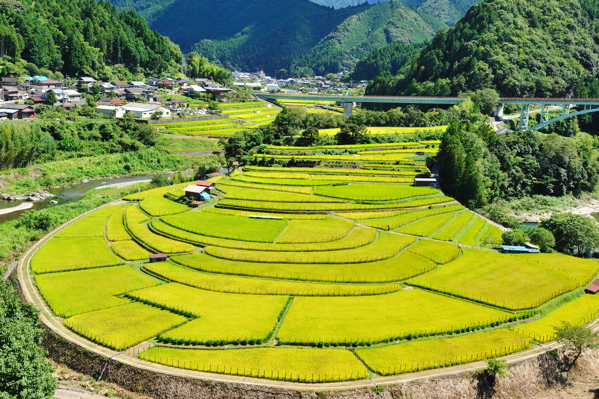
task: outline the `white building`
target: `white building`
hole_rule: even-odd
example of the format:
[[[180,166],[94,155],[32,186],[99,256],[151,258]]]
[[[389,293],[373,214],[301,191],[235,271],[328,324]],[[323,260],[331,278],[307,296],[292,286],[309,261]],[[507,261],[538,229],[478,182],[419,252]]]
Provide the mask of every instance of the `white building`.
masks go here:
[[[266,91],[269,92],[273,91],[278,92],[279,90],[279,85],[277,84],[267,84],[266,87]]]
[[[98,113],[112,117],[120,118],[124,116],[125,111],[121,107],[111,106],[98,106],[97,105],[96,110]]]
[[[149,104],[135,103],[131,103],[121,106],[120,109],[125,113],[132,113],[135,118],[150,118],[153,113],[157,110],[161,110],[163,117],[171,117],[171,111],[167,108],[159,104]]]

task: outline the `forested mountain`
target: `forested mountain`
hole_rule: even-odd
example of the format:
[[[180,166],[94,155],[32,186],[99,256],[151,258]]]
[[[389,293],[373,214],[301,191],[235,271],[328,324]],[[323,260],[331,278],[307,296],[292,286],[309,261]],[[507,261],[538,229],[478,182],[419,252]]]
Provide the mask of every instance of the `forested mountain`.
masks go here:
[[[503,96],[541,97],[554,96],[563,97],[571,95],[576,97],[599,96],[599,20],[599,3],[592,0],[487,0],[470,9],[466,15],[448,31],[438,33],[429,46],[397,75],[382,73],[367,90],[368,94],[441,95],[456,95],[460,92],[485,88],[494,88]]]
[[[159,73],[179,63],[181,54],[177,47],[164,37],[150,29],[143,18],[130,11],[119,13],[113,5],[106,1],[84,0],[0,0],[0,56],[7,56],[14,60],[21,58],[30,63],[27,68],[30,73],[53,71],[74,76],[88,75],[96,77],[108,72],[103,69],[107,65],[121,64],[134,73],[147,71]],[[5,69],[4,74],[14,72]]]
[[[360,5],[365,3],[374,4],[385,1],[399,2],[414,10],[422,12],[436,17],[446,24],[451,25],[455,23],[468,9],[471,5],[476,3],[481,0],[310,0],[316,3],[338,9],[353,6]]]
[[[384,1],[391,1],[389,0],[310,0],[313,2],[322,5],[338,9],[360,5],[365,3],[374,4]]]
[[[426,46],[429,42],[422,42],[418,43],[407,44],[399,43],[394,43],[375,49],[367,56],[358,62],[355,67],[350,76],[354,80],[370,80],[375,79],[378,75],[384,71],[388,71],[392,74],[396,74],[399,70]]]
[[[253,70],[262,69],[271,75],[280,71],[279,76],[285,76],[290,72],[295,75],[310,75],[310,69],[317,74],[336,72],[353,65],[373,49],[393,42],[412,43],[429,39],[435,30],[447,27],[437,19],[404,7],[400,1],[385,2],[371,6],[367,4],[337,10],[319,5],[306,0],[256,0],[249,2],[234,0],[167,0],[158,2],[159,6],[146,0],[111,0],[119,9],[130,8],[140,12],[150,23],[152,28],[169,37],[185,51],[193,50],[230,69]]]
[[[445,24],[427,14],[419,13],[408,8],[399,2],[384,2],[348,18],[336,27],[331,33],[326,36],[302,58],[295,64],[299,67],[307,66],[313,69],[314,73],[322,75],[327,72],[353,68],[358,60],[368,55],[371,51],[391,43],[399,43],[406,44],[423,42],[433,36],[436,30],[447,28]]]

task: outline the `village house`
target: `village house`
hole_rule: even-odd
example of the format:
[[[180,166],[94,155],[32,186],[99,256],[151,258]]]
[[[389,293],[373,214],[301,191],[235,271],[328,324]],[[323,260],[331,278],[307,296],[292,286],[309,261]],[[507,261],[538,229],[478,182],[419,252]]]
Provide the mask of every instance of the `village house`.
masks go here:
[[[169,117],[172,115],[169,109],[159,104],[147,104],[135,103],[132,103],[121,106],[120,108],[126,113],[130,113],[136,118],[147,119],[151,117],[153,113],[157,110],[161,111],[163,117]]]
[[[49,79],[45,79],[47,80],[39,81],[34,81],[33,84],[34,87],[44,87],[48,88],[63,87],[63,82],[55,80]]]
[[[99,86],[102,93],[108,93],[114,90],[115,89],[114,85],[113,85],[109,83],[100,83]]]
[[[90,77],[82,77],[77,80],[77,87],[81,89],[82,88],[91,88],[97,81],[94,79]]]
[[[18,83],[18,78],[8,77],[3,77],[1,78],[0,79],[0,84],[4,87],[18,86],[19,82]]]
[[[30,95],[26,92],[18,90],[16,87],[8,87],[10,88],[5,88],[5,101],[20,101],[29,99]]]
[[[96,107],[96,112],[97,112],[104,115],[112,117],[121,118],[124,116],[125,112],[126,111],[121,108],[123,107],[119,107],[111,105],[102,105]]]
[[[114,86],[114,89],[119,90],[125,89],[131,87],[131,86],[128,82],[122,81],[115,81],[110,83]]]
[[[11,120],[20,119],[26,119],[35,117],[35,111],[33,107],[28,105],[18,104],[2,104],[0,110],[0,119],[7,119]]]

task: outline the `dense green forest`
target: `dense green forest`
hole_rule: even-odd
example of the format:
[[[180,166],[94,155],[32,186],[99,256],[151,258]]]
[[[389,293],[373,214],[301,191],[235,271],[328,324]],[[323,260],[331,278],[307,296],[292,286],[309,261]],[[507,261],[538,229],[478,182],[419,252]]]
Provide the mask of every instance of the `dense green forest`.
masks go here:
[[[490,126],[459,122],[456,118],[452,123],[443,137],[439,153],[436,157],[439,167],[442,188],[444,192],[472,208],[479,207],[500,198],[506,199],[519,198],[537,195],[562,196],[567,194],[578,195],[584,192],[593,191],[599,181],[599,164],[597,160],[599,153],[599,140],[587,134],[581,133],[574,137],[563,137],[556,134],[542,134],[535,132],[519,132],[508,135],[497,135]]]
[[[2,75],[20,72],[15,65],[19,59],[23,59],[28,63],[24,66],[25,72],[34,75],[58,72],[63,75],[78,76],[85,75],[108,80],[120,73],[159,73],[178,67],[182,55],[177,47],[166,38],[151,30],[143,18],[130,11],[120,12],[107,1],[85,0],[1,0],[0,5],[0,57],[9,57],[13,62],[3,62]],[[124,66],[112,69],[107,66]]]
[[[429,43],[425,42],[409,44],[399,43],[394,43],[375,49],[367,56],[358,62],[351,73],[350,78],[354,80],[374,80],[382,71],[387,71],[394,75],[408,62],[424,48]]]
[[[432,37],[437,30],[448,28],[445,24],[429,15],[413,11],[397,1],[385,2],[370,8],[359,14],[351,16],[340,24],[295,64],[297,69],[307,65],[317,74],[321,75],[327,72],[352,69],[360,58],[367,56],[371,51],[391,43],[399,43],[406,44],[423,42]]]
[[[599,32],[596,21],[599,14],[599,2],[588,0],[531,0],[488,0],[471,8],[465,16],[448,31],[438,32],[430,44],[395,76],[388,73],[381,74],[367,90],[367,94],[396,95],[455,95],[465,91],[486,88],[495,88],[502,96],[543,97],[554,96],[599,97],[599,83],[597,79],[599,71]]]
[[[194,50],[228,69],[251,70],[263,70],[268,74],[279,77],[298,76],[336,72],[354,66],[359,59],[366,56],[373,49],[393,42],[412,43],[430,39],[437,29],[447,28],[446,24],[430,14],[431,10],[418,11],[400,1],[384,2],[374,5],[362,4],[337,10],[319,5],[306,0],[257,0],[250,2],[239,2],[235,0],[167,0],[158,2],[123,0],[110,0],[120,9],[132,9],[139,12],[149,22],[150,26],[170,38],[185,51]],[[414,8],[425,5],[413,3]]]
[[[389,0],[310,0],[313,2],[325,6],[332,7],[338,9],[360,5],[366,3],[371,4],[375,4],[384,1],[391,1]]]

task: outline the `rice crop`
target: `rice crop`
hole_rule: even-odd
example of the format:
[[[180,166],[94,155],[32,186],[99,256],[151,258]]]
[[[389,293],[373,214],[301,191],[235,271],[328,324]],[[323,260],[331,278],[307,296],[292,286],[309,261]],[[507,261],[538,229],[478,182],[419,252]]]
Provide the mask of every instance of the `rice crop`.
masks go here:
[[[265,339],[273,328],[287,300],[286,296],[266,295],[246,295],[215,292],[194,288],[175,283],[167,284],[130,293],[131,297],[165,308],[193,314],[200,317],[190,322],[163,334],[163,338],[188,340],[198,343],[204,343],[215,340],[226,340],[230,342],[239,339]]]
[[[476,239],[480,232],[487,223],[484,219],[478,218],[473,225],[473,226],[468,229],[459,241],[459,243],[473,247],[477,246]]]
[[[437,133],[442,134],[447,128],[447,126],[439,126],[437,127],[367,127],[368,134],[402,134],[425,133]],[[337,134],[341,130],[338,128],[331,129],[320,129],[318,133],[325,135],[333,135]]]
[[[439,190],[428,187],[416,187],[405,185],[362,184],[350,184],[352,185],[338,186],[314,187],[314,194],[328,197],[359,201],[388,201],[404,199],[414,197],[434,195],[440,193]]]
[[[392,338],[404,338],[429,334],[443,334],[447,332],[469,327],[486,326],[497,321],[504,321],[511,317],[509,313],[416,289],[411,289],[389,294],[365,297],[295,297],[278,334],[280,341],[287,343],[334,342],[348,344],[355,342],[381,342]]]
[[[106,236],[109,241],[116,241],[131,240],[131,237],[127,231],[124,225],[124,214],[127,208],[121,208],[112,214],[106,223]]]
[[[256,201],[292,202],[303,202],[307,203],[318,202],[343,202],[342,200],[336,199],[331,199],[310,195],[265,190],[235,187],[231,186],[222,186],[218,187],[225,193],[227,199],[247,200]]]
[[[302,194],[311,195],[313,191],[312,187],[290,187],[278,185],[273,185],[271,186],[262,184],[246,183],[234,180],[225,180],[227,181],[221,182],[217,185],[219,188],[223,187],[223,191],[227,191],[227,187],[240,187],[254,189],[264,190],[285,192]]]
[[[332,218],[332,216],[328,214],[299,214],[281,213],[259,212],[251,212],[240,210],[229,209],[221,208],[207,208],[202,211],[237,216],[251,217],[249,216],[259,216],[278,217],[290,220],[323,220]]]
[[[452,244],[429,240],[420,240],[418,243],[408,248],[409,251],[431,260],[437,264],[445,264],[456,259],[460,254],[460,249],[456,246]]]
[[[104,237],[104,230],[107,219],[114,213],[122,208],[122,206],[114,205],[103,207],[80,219],[68,226],[55,235],[55,237]]]
[[[252,250],[257,251],[281,251],[298,252],[331,251],[355,248],[370,244],[376,239],[376,232],[374,229],[362,228],[356,228],[346,237],[339,240],[320,243],[296,244],[276,244],[249,242],[225,239],[203,236],[178,229],[158,220],[154,219],[151,223],[151,229],[163,235],[194,244],[204,246],[213,246],[226,248]]]
[[[555,297],[579,287],[577,282],[559,271],[538,263],[539,259],[535,258],[535,254],[525,255],[515,255],[501,254],[496,252],[468,249],[463,249],[463,255],[454,261],[426,275],[410,280],[410,284],[513,310],[531,309],[540,305]]]
[[[491,224],[487,223],[487,230],[483,233],[479,240],[480,246],[489,247],[498,247],[502,242],[502,237],[503,231],[497,227]]]
[[[265,279],[208,273],[179,266],[169,262],[146,263],[145,269],[168,280],[204,290],[228,293],[259,295],[284,295],[307,296],[351,296],[384,294],[401,290],[401,284],[336,284],[305,282]]]
[[[269,173],[261,172],[244,172],[245,176],[257,178],[276,179],[297,179],[310,180],[310,174],[304,173],[281,173],[267,172]]]
[[[367,366],[378,374],[384,376],[450,366],[502,356],[528,348],[530,339],[508,330],[502,329],[486,332],[466,335],[453,338],[415,341],[381,347],[355,350],[356,354]]]
[[[298,244],[327,242],[339,240],[347,236],[354,227],[353,223],[340,219],[333,218],[329,219],[315,221],[311,220],[292,220],[282,233],[276,240],[276,244]]]
[[[416,211],[396,216],[372,219],[357,219],[356,221],[361,224],[380,229],[395,229],[399,227],[404,226],[417,220],[436,215],[451,213],[463,209],[462,205],[454,205],[452,206],[440,207]]]
[[[130,302],[117,296],[133,290],[158,285],[157,281],[141,273],[136,272],[130,265],[69,272],[45,274],[36,276],[35,281],[40,292],[54,313],[60,317],[68,317],[78,314],[118,306]]]
[[[123,350],[155,336],[187,321],[184,317],[146,305],[137,303],[131,303],[124,305],[88,313],[77,315],[65,320],[64,324],[72,330],[85,337],[101,345],[118,350]]]
[[[125,241],[117,241],[112,244],[112,248],[115,253],[122,258],[128,261],[143,260],[148,260],[150,252],[138,245],[135,241],[131,240]]]
[[[146,198],[153,196],[161,197],[165,194],[169,192],[185,188],[185,187],[191,183],[191,182],[183,183],[166,186],[148,190],[137,193],[131,194],[123,197],[124,200],[135,201],[140,201]]]
[[[474,213],[468,211],[458,215],[458,217],[433,236],[433,238],[446,241],[454,241],[457,235],[470,223],[472,219],[476,217]]]
[[[181,204],[170,200],[163,197],[148,197],[140,202],[139,206],[147,213],[152,216],[163,216],[167,215],[183,213],[189,211],[190,209],[187,205]]]
[[[592,295],[585,295],[565,305],[554,311],[542,319],[528,323],[515,326],[514,330],[531,338],[536,341],[544,343],[555,339],[556,333],[554,327],[561,326],[564,321],[576,326],[581,326],[593,320],[599,313],[599,297]]]
[[[318,186],[323,186],[335,184],[340,184],[345,182],[341,179],[332,181],[317,181],[313,180],[293,179],[278,179],[258,178],[248,177],[244,175],[233,177],[228,181],[236,181],[246,183],[286,186],[303,186],[307,187]]]
[[[288,222],[284,220],[254,219],[247,217],[235,216],[209,212],[191,212],[186,214],[169,216],[162,218],[164,222],[185,231],[210,237],[233,239],[242,241],[265,242],[273,242],[281,233],[286,226]]]
[[[303,264],[243,262],[216,258],[203,254],[184,256],[177,256],[170,258],[174,262],[195,269],[213,273],[288,280],[354,283],[373,283],[398,282],[427,272],[436,268],[436,264],[428,259],[412,253],[405,251],[398,256],[383,261],[363,263],[329,264]]]
[[[415,235],[423,237],[428,237],[454,219],[454,214],[442,214],[439,215],[428,217],[403,227],[398,230],[399,232],[407,234]]]
[[[324,349],[268,348],[219,350],[181,349],[158,347],[153,347],[141,353],[139,357],[144,360],[169,366],[198,371],[286,381],[309,383],[322,382],[335,382],[367,378],[366,368],[347,350]]]
[[[37,274],[55,272],[70,271],[98,267],[111,266],[123,264],[122,260],[112,253],[104,239],[100,237],[66,237],[62,238],[52,238],[41,247],[33,257],[31,261],[31,270]]]
[[[391,258],[395,256],[402,250],[415,241],[412,237],[403,236],[394,234],[380,233],[378,240],[372,244],[354,249],[305,253],[297,252],[264,252],[248,250],[240,250],[218,247],[206,247],[205,253],[217,258],[249,262],[270,263],[321,264],[333,264],[356,263],[374,262]]]
[[[137,207],[130,207],[125,214],[125,219],[128,230],[135,239],[146,247],[156,252],[168,254],[193,252],[196,248],[192,245],[174,240],[152,233],[147,226],[139,222],[139,220],[144,220],[145,216]]]
[[[275,172],[282,173],[280,172],[295,173],[302,172],[314,175],[315,174],[331,174],[335,175],[339,174],[348,175],[372,175],[395,176],[401,176],[405,175],[412,176],[420,173],[413,170],[395,171],[378,170],[356,169],[330,168],[297,168],[293,167],[285,168],[275,168],[252,166],[244,166],[244,171],[251,171],[266,172],[270,173]],[[427,171],[429,169],[423,168]]]

